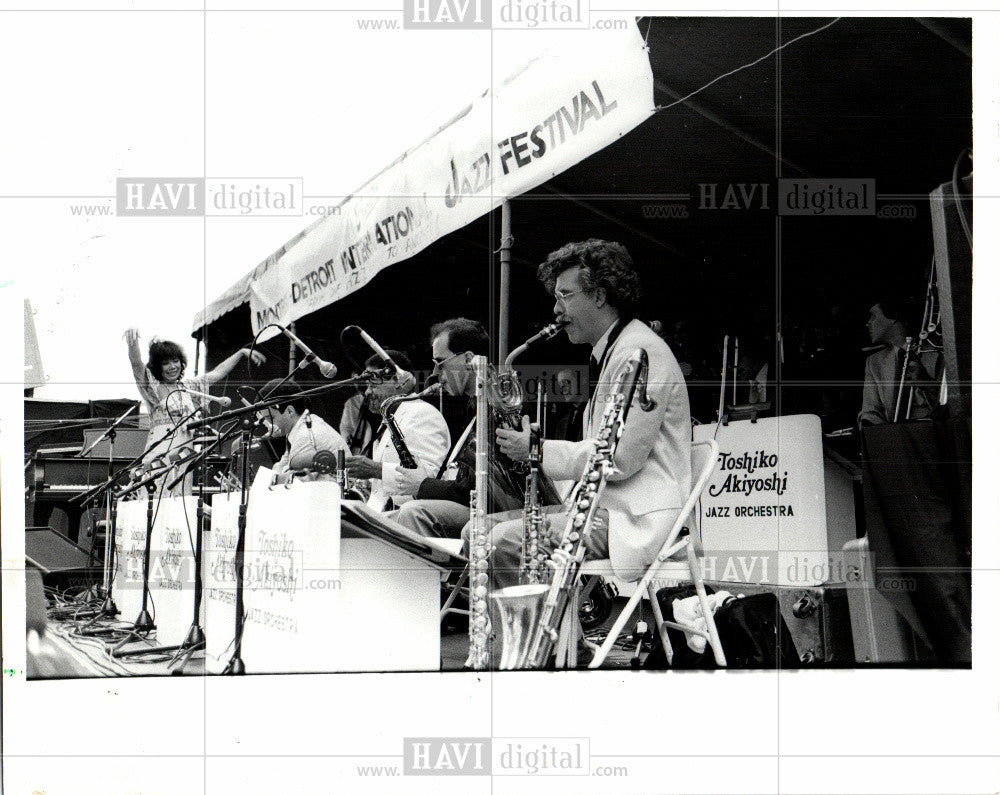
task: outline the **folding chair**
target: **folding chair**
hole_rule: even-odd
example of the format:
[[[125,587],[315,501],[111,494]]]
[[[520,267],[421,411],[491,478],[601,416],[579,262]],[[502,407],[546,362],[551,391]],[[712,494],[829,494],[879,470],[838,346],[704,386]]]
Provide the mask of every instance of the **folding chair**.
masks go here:
[[[469,610],[452,606],[457,596],[463,593],[468,596],[468,589],[465,585],[469,575],[469,567],[466,563],[457,582],[449,594],[440,611],[440,621],[443,622],[446,616],[451,613],[469,616]],[[461,555],[463,539],[437,539],[438,543],[448,548],[448,551],[457,556]],[[446,583],[450,576],[450,572],[444,572],[442,578],[442,583]]]
[[[698,512],[694,510],[715,466],[718,455],[718,446],[714,440],[691,443],[691,456],[693,487],[657,556],[638,583],[633,594],[617,619],[588,667],[592,669],[599,668],[644,595],[648,594],[660,638],[667,656],[668,663],[672,663],[673,653],[667,632],[668,627],[705,638],[712,649],[716,663],[723,668],[726,662],[712,612],[709,607],[698,555],[695,551],[691,533],[683,534],[686,524],[694,511],[692,525],[697,532],[700,524]],[[689,580],[693,582],[706,623],[706,629],[664,620],[656,595],[653,580],[658,577],[666,579]],[[581,569],[581,575],[613,576],[610,560],[585,561]],[[575,642],[568,649],[570,666],[574,663]],[[685,554],[684,558],[670,559],[682,550]],[[579,596],[574,593],[574,605]]]

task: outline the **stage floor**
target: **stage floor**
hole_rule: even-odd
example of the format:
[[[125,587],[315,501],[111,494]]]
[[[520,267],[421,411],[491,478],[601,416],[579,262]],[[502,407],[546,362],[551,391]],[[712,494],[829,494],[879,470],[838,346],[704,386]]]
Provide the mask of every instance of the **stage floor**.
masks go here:
[[[28,636],[27,675],[29,679],[55,679],[183,675],[196,676],[205,674],[203,652],[196,652],[180,671],[180,665],[171,665],[172,652],[157,652],[158,647],[155,641],[137,640],[126,645],[127,650],[150,649],[149,656],[121,659],[111,656],[114,645],[96,637],[77,634],[78,621],[50,621],[43,635],[31,631]],[[468,655],[468,633],[460,623],[449,620],[442,628],[440,672],[466,672],[464,665]],[[634,651],[619,644],[614,647],[601,669],[629,669]],[[625,604],[625,599],[618,598],[612,614],[598,632],[606,630]],[[623,635],[628,635],[638,616],[638,612]],[[247,661],[249,671],[252,675],[252,661]],[[578,668],[585,669],[586,665],[581,662]]]

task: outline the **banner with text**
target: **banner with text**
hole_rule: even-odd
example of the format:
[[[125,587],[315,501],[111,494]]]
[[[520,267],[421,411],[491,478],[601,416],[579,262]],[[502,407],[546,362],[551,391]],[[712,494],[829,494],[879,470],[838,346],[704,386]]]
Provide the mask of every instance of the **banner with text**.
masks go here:
[[[439,238],[462,227],[500,205],[504,199],[527,192],[620,138],[654,113],[653,76],[641,36],[634,22],[627,31],[580,33],[571,46],[554,47],[526,63],[475,101],[459,118],[407,154],[342,203],[337,211],[314,224],[249,286],[253,333],[272,322],[284,325],[328,305],[362,287],[382,269],[413,256]]]

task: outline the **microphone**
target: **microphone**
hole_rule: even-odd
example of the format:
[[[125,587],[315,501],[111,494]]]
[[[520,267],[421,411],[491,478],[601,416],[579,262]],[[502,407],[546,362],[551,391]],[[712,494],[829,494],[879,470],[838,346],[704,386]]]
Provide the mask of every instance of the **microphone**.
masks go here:
[[[386,365],[395,371],[395,375],[401,385],[405,385],[411,388],[415,386],[415,379],[413,375],[403,370],[398,365],[380,345],[366,332],[358,326],[354,326],[358,331],[361,337]]]
[[[264,439],[279,438],[275,435],[273,425],[269,419],[265,417],[260,417],[254,425],[252,435],[258,439]],[[240,394],[240,399],[244,406],[248,407],[254,404]]]
[[[207,400],[216,402],[223,408],[229,407],[232,401],[228,396],[214,396],[210,394],[201,392],[184,387],[182,387],[183,391],[187,392],[187,393]]]
[[[281,326],[283,333],[302,351],[306,354],[306,361],[314,361],[323,376],[328,379],[334,378],[337,373],[337,367],[331,362],[324,360],[319,357],[302,341],[288,328]]]

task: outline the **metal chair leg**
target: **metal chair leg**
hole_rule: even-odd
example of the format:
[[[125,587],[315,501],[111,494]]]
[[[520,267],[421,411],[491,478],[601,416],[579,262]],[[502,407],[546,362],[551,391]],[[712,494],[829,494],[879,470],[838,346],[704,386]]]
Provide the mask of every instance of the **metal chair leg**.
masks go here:
[[[713,614],[708,605],[707,596],[701,572],[692,546],[688,544],[686,551],[691,574],[699,600],[709,636],[709,644],[711,645],[716,663],[721,667],[726,667],[726,661],[717,629]]]
[[[468,578],[469,572],[468,564],[463,570],[457,583],[452,590],[441,609],[440,614],[440,618],[442,621],[449,612],[466,612],[451,608],[452,603],[454,602],[462,587]]]
[[[587,667],[591,669],[599,668],[606,658],[625,625],[630,619],[642,597],[643,588],[636,588],[633,594],[609,631],[607,636]]]
[[[650,599],[651,607],[655,620],[658,633],[666,656],[667,664],[672,667],[674,654],[668,633],[664,617],[655,593],[655,587],[652,581],[648,584],[648,595]]]

